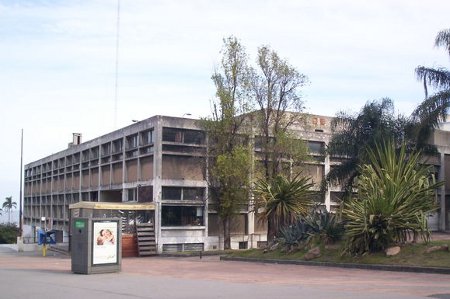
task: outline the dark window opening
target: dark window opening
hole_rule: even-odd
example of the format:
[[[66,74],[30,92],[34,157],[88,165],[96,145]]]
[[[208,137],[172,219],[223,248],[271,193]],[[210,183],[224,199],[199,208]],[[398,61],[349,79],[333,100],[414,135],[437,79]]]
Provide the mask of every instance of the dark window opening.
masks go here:
[[[181,187],[163,187],[162,190],[162,199],[165,200],[181,200]]]
[[[169,128],[163,128],[162,140],[164,141],[173,142],[182,142],[182,134],[181,130],[177,129]]]
[[[161,212],[162,222],[162,226],[203,226],[203,207],[197,206],[163,206]]]

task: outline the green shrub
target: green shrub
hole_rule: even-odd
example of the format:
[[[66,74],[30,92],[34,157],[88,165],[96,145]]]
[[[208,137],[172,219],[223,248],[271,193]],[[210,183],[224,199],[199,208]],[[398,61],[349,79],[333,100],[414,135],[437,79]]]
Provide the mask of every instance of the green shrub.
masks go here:
[[[309,240],[310,234],[309,235],[310,227],[302,221],[298,221],[298,222],[292,225],[286,226],[279,230],[279,236],[277,239],[280,244],[287,250],[290,251],[296,247],[298,247],[301,243],[305,243]]]
[[[332,213],[325,211],[320,212],[313,212],[292,225],[283,227],[279,232],[278,242],[289,251],[296,247],[301,247],[301,245],[306,245],[312,242],[319,242],[325,244],[333,243],[341,239],[344,233],[344,227],[338,216]]]
[[[420,153],[407,154],[404,145],[398,151],[393,143],[387,143],[373,151],[369,150],[370,164],[361,166],[361,175],[358,182],[358,196],[345,203],[343,210],[343,216],[345,221],[346,237],[345,252],[352,254],[361,254],[383,250],[395,243],[405,243],[411,237],[421,236],[424,241],[429,240],[429,234],[426,215],[436,208],[435,191],[442,183],[436,183],[429,167],[421,163]]]
[[[19,232],[18,227],[14,224],[0,224],[0,244],[12,244],[16,243],[18,234]]]
[[[344,226],[339,216],[333,213],[326,211],[319,212],[315,212],[307,216],[305,219],[306,224],[311,228],[309,234],[322,243],[327,244],[334,243],[342,239],[344,232]]]

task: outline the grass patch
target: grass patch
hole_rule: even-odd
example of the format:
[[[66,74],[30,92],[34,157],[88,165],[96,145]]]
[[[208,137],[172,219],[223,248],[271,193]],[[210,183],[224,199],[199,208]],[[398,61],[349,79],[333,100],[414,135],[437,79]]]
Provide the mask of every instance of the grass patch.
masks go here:
[[[368,254],[361,256],[351,256],[347,255],[341,256],[342,248],[340,243],[332,246],[321,246],[321,257],[315,259],[312,261],[323,262],[345,263],[368,264],[395,265],[431,267],[441,267],[450,268],[450,252],[446,251],[437,251],[430,253],[425,252],[428,247],[447,244],[450,245],[450,240],[444,240],[440,241],[433,241],[427,244],[420,243],[408,244],[402,246],[399,254],[388,258],[383,252]],[[301,250],[290,253],[286,253],[281,250],[275,250],[264,253],[262,249],[250,249],[246,250],[235,251],[228,253],[228,256],[237,257],[264,259],[297,260],[303,260],[303,257],[307,250]]]

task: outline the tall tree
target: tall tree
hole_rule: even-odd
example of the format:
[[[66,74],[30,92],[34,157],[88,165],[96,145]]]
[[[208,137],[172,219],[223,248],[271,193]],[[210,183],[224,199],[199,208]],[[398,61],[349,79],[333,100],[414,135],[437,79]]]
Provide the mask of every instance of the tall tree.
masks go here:
[[[426,145],[431,134],[440,121],[445,121],[450,105],[450,70],[441,67],[437,68],[433,68],[422,66],[418,66],[416,69],[417,78],[423,82],[425,97],[424,101],[416,108],[412,114],[412,118],[414,126],[411,128],[412,134],[416,135],[416,142],[419,148],[422,146]],[[439,32],[435,39],[435,47],[444,47],[450,57],[450,28]],[[429,97],[428,95],[428,91],[430,87],[435,89],[435,93]]]
[[[248,171],[250,167],[250,151],[248,147],[248,133],[246,117],[251,108],[251,101],[248,95],[249,71],[247,64],[248,59],[244,48],[235,37],[230,37],[223,40],[222,58],[220,66],[213,74],[212,79],[216,88],[216,95],[212,107],[212,117],[201,122],[208,135],[209,169],[210,169],[208,181],[212,195],[212,202],[216,202],[217,211],[222,223],[224,232],[224,248],[228,250],[231,246],[231,239],[230,220],[238,212],[244,203],[248,203],[249,199],[250,178]]]
[[[386,138],[394,140],[399,145],[404,138],[404,130],[407,119],[401,115],[395,116],[393,102],[388,98],[384,98],[379,101],[374,101],[366,103],[359,113],[354,115],[343,112],[339,112],[336,117],[332,122],[333,135],[327,149],[329,156],[342,159],[342,163],[331,169],[324,180],[323,189],[333,182],[339,182],[343,189],[348,195],[353,189],[355,179],[360,173],[359,165],[367,164],[368,160],[367,150],[375,147],[379,144]]]
[[[5,198],[5,202],[3,203],[2,208],[6,210],[8,213],[8,222],[11,223],[11,213],[12,209],[17,207],[17,203],[13,201],[12,200],[12,196],[10,196]]]
[[[258,110],[255,114],[257,131],[261,139],[262,160],[264,175],[268,181],[281,173],[283,167],[282,162],[284,158],[299,154],[295,160],[302,156],[305,157],[305,151],[298,151],[302,148],[300,142],[297,142],[296,146],[285,147],[286,144],[292,144],[293,140],[290,135],[290,130],[293,125],[302,121],[302,112],[304,108],[300,90],[308,81],[307,77],[298,71],[285,60],[280,58],[278,54],[267,46],[261,46],[258,51],[257,63],[258,69],[252,71],[252,78],[251,82],[252,94]]]

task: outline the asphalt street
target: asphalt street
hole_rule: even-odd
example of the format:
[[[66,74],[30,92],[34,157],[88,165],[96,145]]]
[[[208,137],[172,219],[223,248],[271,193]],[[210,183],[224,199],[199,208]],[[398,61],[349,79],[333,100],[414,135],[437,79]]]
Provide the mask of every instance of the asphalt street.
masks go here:
[[[0,246],[0,298],[62,298],[66,299],[109,298],[234,298],[378,298],[450,298],[450,275],[395,272],[286,265],[221,261],[215,256],[174,258],[162,257],[126,258],[122,260],[122,271],[117,273],[84,275],[71,273],[71,262],[70,257],[50,252],[47,257],[42,257],[39,252],[18,253],[8,248]]]

